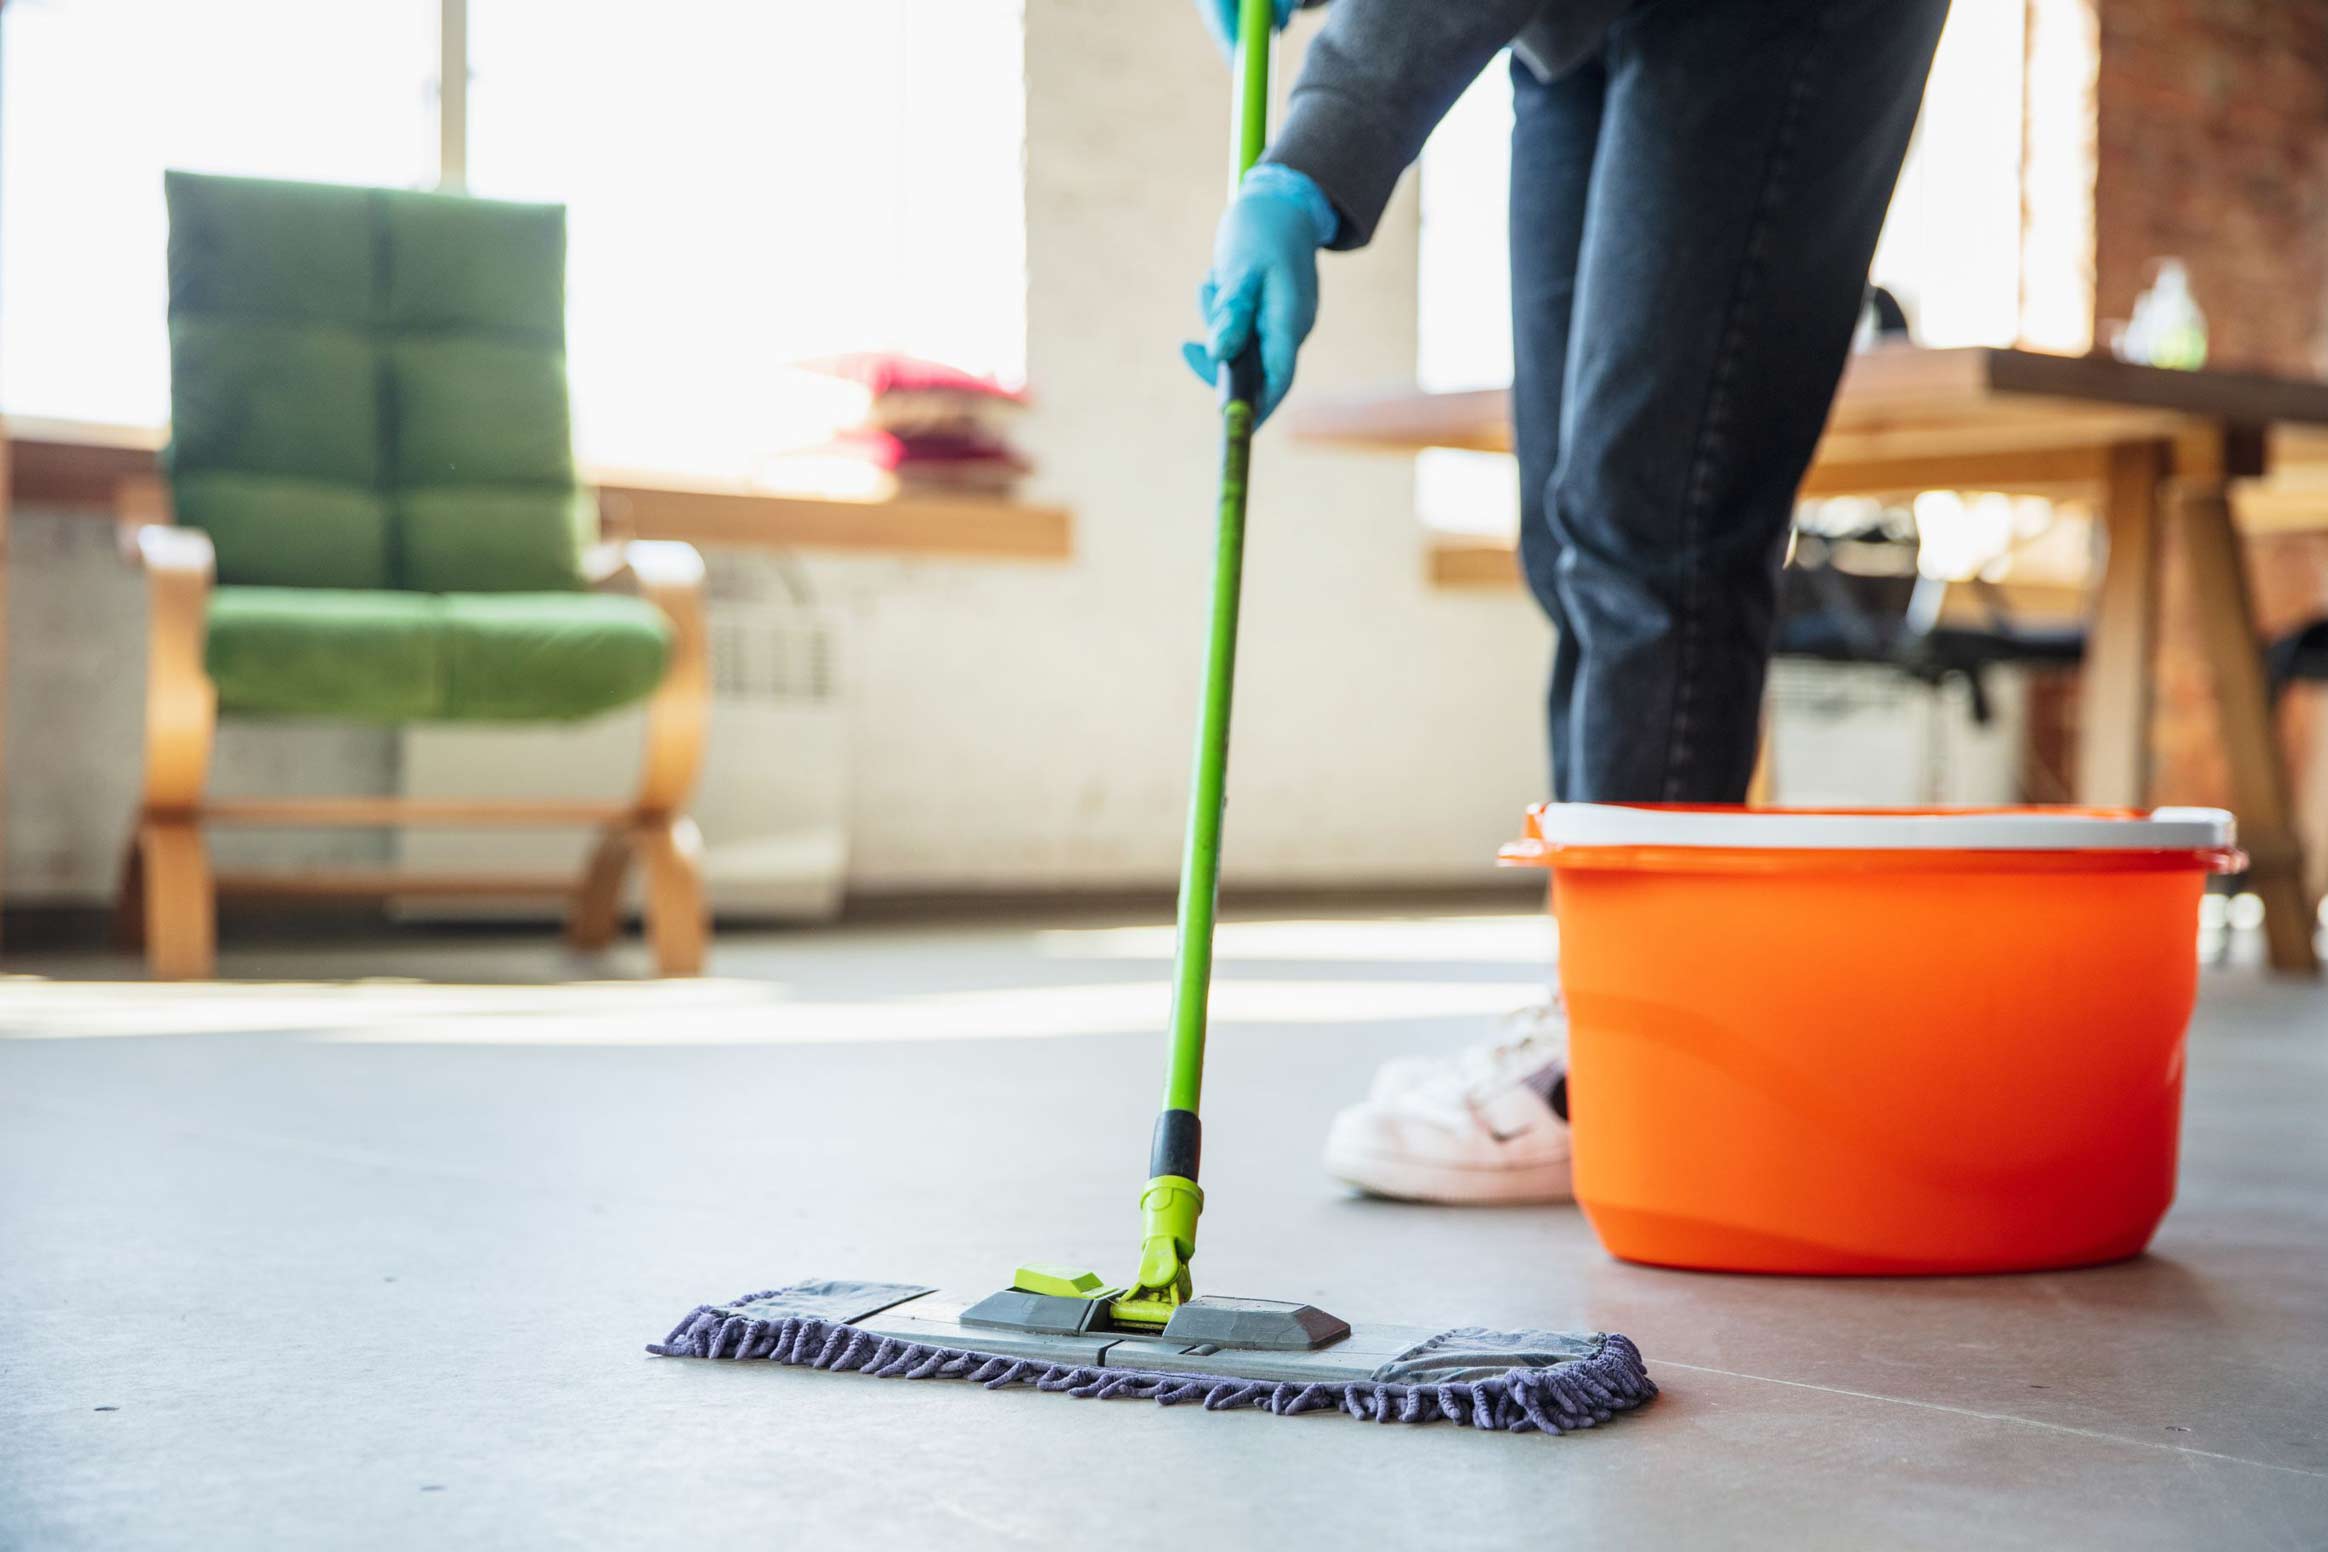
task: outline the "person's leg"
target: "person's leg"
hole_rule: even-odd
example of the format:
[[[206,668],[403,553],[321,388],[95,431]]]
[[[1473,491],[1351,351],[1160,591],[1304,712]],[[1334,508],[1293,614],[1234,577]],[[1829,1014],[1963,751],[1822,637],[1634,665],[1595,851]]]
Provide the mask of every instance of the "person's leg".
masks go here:
[[[1549,124],[1582,120],[1582,92],[1560,96],[1518,79],[1514,167],[1515,440],[1522,464],[1525,573],[1560,634],[1551,692],[1556,795],[1569,800],[1741,798],[1751,773],[1780,553],[1794,494],[1832,395],[1946,0],[1653,0],[1623,21],[1591,76],[1594,146],[1570,163],[1535,159]],[[1514,1038],[1448,1061],[1392,1064],[1365,1101],[1337,1115],[1325,1151],[1331,1173],[1378,1195],[1453,1202],[1552,1201],[1567,1195],[1563,1030],[1556,1006],[1523,1021]],[[1584,164],[1592,168],[1580,228],[1556,178]]]
[[[1606,73],[1596,58],[1547,83],[1515,57],[1511,66],[1514,99],[1509,212],[1510,266],[1514,371],[1512,398],[1513,434],[1520,481],[1520,553],[1523,576],[1556,632],[1547,702],[1552,793],[1562,794],[1563,733],[1575,676],[1576,652],[1563,619],[1554,579],[1558,549],[1545,509],[1560,450],[1560,426],[1577,270],[1606,84]]]
[[[1614,26],[1605,47],[1607,84],[1568,343],[1559,454],[1545,508],[1554,554],[1550,583],[1577,654],[1563,730],[1562,798],[1597,801],[1741,801],[1752,774],[1774,620],[1777,573],[1797,486],[1823,424],[1863,298],[1867,271],[1921,96],[1947,0],[1694,0],[1637,6]]]
[[[1460,1202],[1563,1201],[1570,1194],[1565,1116],[1553,1104],[1565,1057],[1565,1025],[1551,1001],[1507,1019],[1501,1039],[1455,1059],[1413,1058],[1389,1062],[1376,1072],[1368,1097],[1337,1115],[1324,1150],[1328,1171],[1362,1190],[1400,1198]],[[1601,121],[1605,73],[1593,60],[1547,83],[1515,59],[1510,204],[1510,264],[1514,355],[1513,428],[1521,484],[1521,563],[1531,591],[1554,625],[1555,651],[1549,694],[1553,792],[1563,791],[1561,730],[1577,658],[1554,585],[1557,550],[1545,509],[1560,454],[1563,392],[1579,255]]]

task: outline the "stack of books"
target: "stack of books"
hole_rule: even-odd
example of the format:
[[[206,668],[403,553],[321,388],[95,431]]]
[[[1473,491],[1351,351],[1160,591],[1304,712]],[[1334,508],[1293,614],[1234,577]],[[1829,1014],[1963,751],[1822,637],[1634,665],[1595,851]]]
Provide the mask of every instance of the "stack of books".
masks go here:
[[[824,456],[856,461],[892,478],[899,492],[972,493],[1000,498],[1011,495],[1032,466],[1008,439],[1009,424],[1026,408],[1025,392],[946,365],[895,354],[865,352],[808,363],[813,370],[856,384],[865,393],[862,417],[838,433]]]

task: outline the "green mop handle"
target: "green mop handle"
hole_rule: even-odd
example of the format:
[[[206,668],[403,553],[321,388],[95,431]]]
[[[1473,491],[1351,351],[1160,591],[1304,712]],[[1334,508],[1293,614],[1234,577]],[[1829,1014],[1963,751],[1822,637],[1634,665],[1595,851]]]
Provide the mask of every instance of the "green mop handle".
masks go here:
[[[1202,1194],[1196,1183],[1202,1139],[1198,1113],[1207,1025],[1239,607],[1250,443],[1261,384],[1257,352],[1250,344],[1219,376],[1223,433],[1210,626],[1180,888],[1171,1047],[1162,1107],[1153,1136],[1149,1183],[1143,1194],[1144,1242],[1136,1294],[1185,1299],[1192,1290],[1186,1263],[1193,1255]],[[1262,153],[1267,137],[1272,0],[1240,0],[1231,197]]]

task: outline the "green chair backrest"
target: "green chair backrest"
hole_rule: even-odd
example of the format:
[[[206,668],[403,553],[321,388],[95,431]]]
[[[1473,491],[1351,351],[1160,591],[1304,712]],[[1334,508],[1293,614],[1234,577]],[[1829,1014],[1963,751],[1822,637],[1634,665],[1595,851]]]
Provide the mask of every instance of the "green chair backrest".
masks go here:
[[[569,590],[581,586],[581,556],[597,525],[573,462],[564,347],[564,209],[433,194],[167,173],[173,424],[169,462],[178,518],[210,532],[221,583],[431,591]]]

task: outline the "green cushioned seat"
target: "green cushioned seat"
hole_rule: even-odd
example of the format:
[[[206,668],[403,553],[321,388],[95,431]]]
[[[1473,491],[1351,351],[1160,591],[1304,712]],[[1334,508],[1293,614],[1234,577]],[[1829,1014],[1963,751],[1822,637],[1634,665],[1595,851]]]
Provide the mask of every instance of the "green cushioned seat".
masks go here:
[[[466,720],[507,720],[531,717],[579,719],[634,701],[650,692],[663,674],[671,630],[659,609],[641,598],[605,594],[450,594],[442,597],[446,676],[444,717]]]
[[[317,716],[392,723],[426,720],[498,721],[583,718],[630,703],[649,693],[662,676],[669,647],[669,624],[651,603],[625,595],[570,593],[437,595],[412,591],[226,586],[213,592],[205,661],[223,712],[279,716]]]
[[[561,207],[170,172],[166,177],[174,430],[168,460],[178,518],[211,534],[219,566],[207,657],[223,710],[372,720],[574,718],[637,700],[658,682],[669,650],[669,626],[649,603],[583,592],[582,554],[595,537],[595,507],[574,466],[564,352],[564,214]]]

